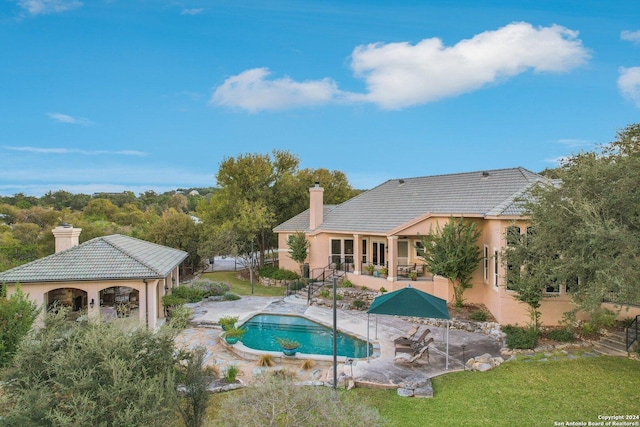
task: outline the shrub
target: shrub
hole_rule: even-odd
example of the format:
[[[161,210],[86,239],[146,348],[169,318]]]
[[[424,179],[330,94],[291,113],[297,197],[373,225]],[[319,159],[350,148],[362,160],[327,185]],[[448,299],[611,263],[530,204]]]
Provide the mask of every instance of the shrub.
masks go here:
[[[235,326],[236,322],[239,320],[239,316],[223,316],[219,318],[218,322],[223,329],[229,329]]]
[[[533,328],[522,328],[511,325],[507,325],[501,329],[506,333],[506,344],[509,349],[532,349],[535,347],[539,334]]]
[[[350,280],[346,279],[342,281],[341,287],[348,288],[353,288],[354,286],[354,285]]]
[[[162,297],[163,306],[166,307],[175,307],[180,306],[186,303],[186,299],[180,297],[174,294],[167,294]]]
[[[226,337],[233,338],[240,338],[247,332],[246,329],[231,327],[224,332],[224,336]]]
[[[238,294],[228,291],[223,294],[223,299],[229,301],[238,300],[241,298]]]
[[[323,298],[329,298],[330,296],[330,292],[326,289],[324,289],[319,292],[319,296]]]
[[[359,288],[362,290],[366,290],[365,291],[369,289],[367,286],[363,285]]]
[[[189,325],[189,320],[192,314],[192,310],[184,305],[179,306],[175,307],[171,310],[169,321],[169,326],[174,329],[178,329],[180,330],[185,328]]]
[[[379,292],[382,293],[386,293],[387,291],[384,287],[380,287]]]
[[[23,338],[27,335],[40,311],[35,303],[29,300],[28,296],[22,293],[21,289],[18,287],[15,293],[8,298],[5,297],[6,293],[6,285],[1,287],[2,296],[0,296],[0,367],[8,363],[13,356]]]
[[[294,280],[299,278],[298,274],[292,271],[283,269],[278,269],[272,274],[271,278],[275,280]]]
[[[225,372],[224,379],[224,380],[230,383],[234,382],[240,371],[238,367],[235,365],[231,364],[231,366],[230,364]]]
[[[272,276],[278,269],[278,268],[272,265],[268,265],[258,269],[258,273],[260,277],[263,277],[272,278]]]
[[[549,339],[560,342],[573,342],[575,339],[573,331],[569,329],[564,328],[560,329],[553,329],[549,331],[546,335]]]
[[[336,300],[343,300],[343,298],[344,298],[342,294],[336,294]]]
[[[334,427],[377,427],[386,424],[376,410],[357,400],[355,396],[345,393],[334,394],[332,390],[325,387],[305,387],[296,385],[294,379],[289,379],[284,374],[260,376],[254,385],[237,392],[231,393],[222,401],[213,425],[238,426],[258,425],[323,426],[329,424]]]
[[[71,326],[65,321],[64,313],[48,315],[45,319],[45,326],[37,332],[33,340],[24,341],[16,354],[10,371],[5,372],[2,394],[9,404],[9,410],[3,413],[2,425],[39,426],[83,425],[88,426],[131,426],[174,425],[177,399],[174,379],[176,362],[174,334],[166,328],[157,333],[144,327],[124,330],[118,322],[93,322]]]
[[[304,281],[300,280],[294,280],[296,281],[292,281],[289,285],[289,289],[293,291],[296,291],[304,288],[306,286],[305,285]]]
[[[364,301],[360,299],[355,299],[352,304],[355,309],[360,310],[365,307],[365,303]]]
[[[212,296],[221,296],[225,292],[230,290],[230,285],[226,283],[222,282],[215,282],[208,279],[200,279],[200,280],[192,282],[191,286],[204,292],[203,299]]]
[[[264,367],[272,367],[274,364],[274,360],[272,355],[270,354],[261,354],[256,364],[257,366]]]
[[[635,318],[633,317],[627,317],[623,319],[622,319],[620,323],[621,323],[621,326],[625,329],[629,328],[633,323],[635,320]]]
[[[195,303],[201,301],[205,296],[205,291],[201,289],[190,286],[182,285],[172,289],[172,295],[185,300],[190,303]]]
[[[309,370],[316,366],[315,365],[314,361],[310,359],[307,359],[303,361],[300,367],[303,370]]]
[[[186,426],[198,427],[203,425],[205,420],[209,399],[208,387],[211,380],[215,378],[214,371],[206,369],[204,366],[205,357],[207,351],[205,347],[199,346],[193,350],[183,353],[182,363],[177,371],[177,379],[183,388],[183,398],[178,406],[180,414]]]
[[[485,310],[478,310],[471,313],[470,313],[469,317],[470,319],[475,321],[484,322],[486,321],[488,316]]]

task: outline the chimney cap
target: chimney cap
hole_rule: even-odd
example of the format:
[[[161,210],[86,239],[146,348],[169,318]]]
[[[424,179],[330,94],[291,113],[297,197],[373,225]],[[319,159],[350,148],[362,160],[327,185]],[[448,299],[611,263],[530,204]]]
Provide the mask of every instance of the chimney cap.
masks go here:
[[[68,223],[64,222],[63,221],[60,225],[61,227],[66,228],[72,228],[72,225]]]
[[[319,181],[315,181],[314,185],[315,187],[319,187],[320,183]]]

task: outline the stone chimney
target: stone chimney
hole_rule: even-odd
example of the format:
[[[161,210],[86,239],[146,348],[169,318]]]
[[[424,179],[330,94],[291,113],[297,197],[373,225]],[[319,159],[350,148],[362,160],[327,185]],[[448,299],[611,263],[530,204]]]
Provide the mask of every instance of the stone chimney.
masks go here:
[[[74,228],[71,224],[64,223],[52,230],[55,238],[55,253],[57,253],[66,250],[79,244],[79,236],[82,230],[83,229],[78,228]]]
[[[319,182],[315,182],[314,186],[309,189],[310,195],[310,217],[309,226],[310,230],[314,230],[322,224],[323,220],[323,195],[324,189],[320,187]]]

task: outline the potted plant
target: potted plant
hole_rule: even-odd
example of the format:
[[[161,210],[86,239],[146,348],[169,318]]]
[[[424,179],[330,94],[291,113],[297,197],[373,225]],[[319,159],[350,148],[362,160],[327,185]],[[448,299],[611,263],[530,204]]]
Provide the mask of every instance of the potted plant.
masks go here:
[[[408,277],[413,281],[416,281],[417,279],[417,273],[416,271],[412,271],[408,273]]]
[[[283,352],[286,356],[291,356],[295,355],[300,344],[299,342],[286,338],[276,338],[276,339],[278,343],[281,347]]]
[[[246,332],[246,330],[241,328],[231,327],[224,332],[224,337],[226,342],[230,344],[234,344],[238,342]]]
[[[375,266],[373,264],[369,264],[365,266],[365,270],[369,275],[373,275],[374,269],[375,271]]]
[[[385,267],[383,267],[379,269],[380,275],[382,276],[386,276],[388,273],[388,269]]]
[[[218,321],[218,322],[224,331],[225,329],[225,331],[234,327],[239,318],[238,316],[222,316]]]

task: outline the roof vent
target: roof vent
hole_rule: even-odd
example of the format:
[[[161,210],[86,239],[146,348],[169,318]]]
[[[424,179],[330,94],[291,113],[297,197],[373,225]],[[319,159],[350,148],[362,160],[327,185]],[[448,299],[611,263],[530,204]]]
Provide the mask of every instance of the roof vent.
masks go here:
[[[399,182],[400,184],[404,184],[405,182],[405,180],[404,179],[400,179]]]
[[[482,177],[484,178],[488,178],[489,176],[489,172],[487,171],[483,171],[482,173]]]

